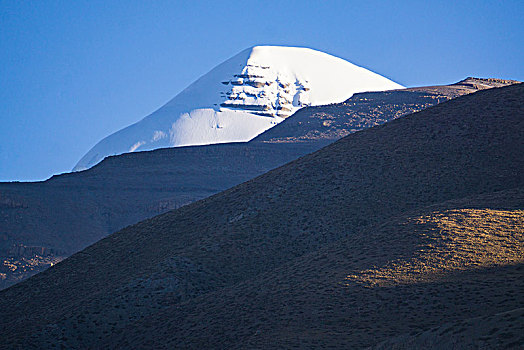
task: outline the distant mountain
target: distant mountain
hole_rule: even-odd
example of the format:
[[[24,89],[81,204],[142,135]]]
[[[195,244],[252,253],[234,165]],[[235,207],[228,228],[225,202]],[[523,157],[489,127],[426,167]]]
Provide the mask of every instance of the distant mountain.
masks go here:
[[[524,85],[520,84],[465,95],[379,126],[356,132],[322,149],[226,191],[121,230],[39,274],[0,293],[2,348],[248,348],[367,348],[406,334],[414,336],[449,323],[453,328],[441,328],[438,334],[461,349],[461,337],[475,318],[490,318],[508,312],[512,325],[506,333],[480,326],[474,337],[491,348],[522,348],[524,323],[513,310],[521,309],[524,298]]]
[[[324,106],[303,108],[280,124],[247,143],[171,148],[147,152],[139,152],[110,157],[88,171],[78,172],[56,176],[47,181],[34,183],[0,183],[0,289],[27,278],[123,227],[214,194],[255,177],[320,148],[350,133],[387,122],[403,115],[418,111],[461,94],[469,93],[485,88],[515,83],[511,81],[469,78],[457,84],[446,86],[357,94],[343,103]]]
[[[218,66],[192,84],[161,108],[142,120],[103,139],[81,159],[74,169],[76,171],[86,169],[98,163],[106,156],[131,152],[157,149],[157,148],[237,142],[247,142],[257,135],[279,123],[304,106],[341,102],[358,92],[388,90],[402,88],[402,86],[370,71],[333,56],[311,49],[294,47],[256,46],[245,50]]]

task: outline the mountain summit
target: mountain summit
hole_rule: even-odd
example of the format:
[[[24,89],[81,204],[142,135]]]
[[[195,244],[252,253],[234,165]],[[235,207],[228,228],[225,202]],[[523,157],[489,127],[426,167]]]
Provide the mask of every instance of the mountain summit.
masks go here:
[[[78,163],[73,170],[78,171],[91,167],[110,155],[168,147],[236,142],[247,142],[259,134],[279,123],[302,107],[341,102],[358,92],[388,90],[402,88],[402,86],[379,75],[344,60],[319,51],[306,48],[269,46],[256,46],[245,50],[216,67],[189,86],[165,105],[140,121],[107,137],[94,146]]]

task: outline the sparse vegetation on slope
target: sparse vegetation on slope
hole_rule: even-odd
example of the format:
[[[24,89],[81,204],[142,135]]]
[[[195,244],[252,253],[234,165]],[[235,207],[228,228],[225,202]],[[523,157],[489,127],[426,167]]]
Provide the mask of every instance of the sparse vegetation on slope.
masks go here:
[[[373,286],[387,286],[391,284],[405,284],[428,282],[448,273],[467,270],[473,268],[487,268],[498,265],[512,265],[522,263],[524,257],[522,249],[524,242],[524,210],[500,210],[484,208],[482,209],[457,209],[441,211],[436,211],[417,217],[409,218],[403,222],[395,225],[402,228],[404,236],[396,237],[396,243],[415,238],[419,240],[418,250],[412,253],[408,260],[404,257],[394,260],[389,260],[386,265],[361,271],[354,275],[347,275],[347,285],[357,283]]]
[[[420,209],[351,235],[310,254],[305,255],[257,277],[170,307],[145,319],[133,323],[107,345],[133,347],[145,338],[156,348],[184,347],[253,348],[364,348],[399,334],[417,333],[446,321],[458,323],[466,318],[488,315],[518,308],[524,297],[524,227],[524,212],[518,208],[524,208],[524,190],[518,189],[443,203]],[[444,222],[458,229],[454,231],[443,231],[436,222]],[[512,341],[524,341],[516,331]],[[523,323],[515,322],[514,328],[521,329]],[[452,333],[458,334],[461,328],[452,328]],[[505,342],[491,342],[498,347]],[[170,321],[175,313],[178,322]],[[465,243],[456,245],[458,239]]]
[[[464,96],[377,127],[351,135],[323,149],[224,192],[129,227],[106,238],[48,270],[0,293],[0,328],[6,348],[18,344],[23,348],[61,345],[80,348],[104,346],[136,347],[242,348],[271,347],[367,347],[403,333],[417,333],[441,324],[516,309],[523,299],[522,256],[522,222],[524,174],[524,86],[520,84]],[[438,227],[458,228],[449,234]],[[473,250],[483,253],[470,262]]]
[[[522,324],[522,320],[524,317],[524,308],[519,308],[514,310],[448,323],[414,335],[405,334],[381,343],[374,347],[375,350],[389,350],[432,349],[439,350],[456,349],[521,349],[524,341],[522,335],[524,330]]]
[[[131,153],[109,158],[89,171],[61,175],[40,183],[0,183],[0,242],[0,274],[0,290],[48,267],[47,261],[61,259],[128,225],[206,197],[238,184],[320,148],[350,133],[384,123],[401,116],[418,111],[454,97],[491,87],[512,84],[516,82],[493,79],[487,80],[470,78],[458,84],[387,92],[358,94],[344,103],[304,109],[247,144],[228,144],[165,149],[152,152]],[[24,256],[14,253],[19,245],[39,246],[53,253],[47,256]]]
[[[497,79],[484,79],[470,77],[454,84],[437,86],[420,87],[380,92],[357,93],[343,103],[321,106],[303,108],[277,127],[270,129],[256,137],[252,142],[275,143],[301,143],[316,140],[337,140],[354,132],[367,128],[379,125],[402,116],[423,110],[427,108],[454,98],[490,88],[510,85],[518,83],[517,81]]]

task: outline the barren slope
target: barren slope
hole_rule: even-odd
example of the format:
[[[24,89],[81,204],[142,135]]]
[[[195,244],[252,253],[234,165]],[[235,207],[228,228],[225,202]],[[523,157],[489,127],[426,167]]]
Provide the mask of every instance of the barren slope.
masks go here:
[[[34,183],[0,183],[0,289],[22,280],[123,227],[224,190],[292,160],[316,150],[350,133],[383,123],[401,116],[418,111],[456,96],[495,86],[516,83],[506,80],[469,78],[457,84],[390,92],[358,94],[344,103],[304,109],[249,143],[175,148],[127,154],[108,158],[96,167],[84,172],[61,175],[44,182]]]
[[[50,269],[0,293],[1,331],[4,346],[41,347],[62,344],[67,347],[96,347],[102,343],[135,347],[155,345],[201,347],[206,344],[218,347],[263,346],[267,343],[300,347],[302,339],[313,346],[336,344],[368,346],[394,335],[443,324],[444,319],[452,321],[510,309],[522,301],[522,233],[522,195],[524,159],[524,86],[518,85],[478,92],[349,136],[321,150],[219,194],[127,228],[99,242]],[[370,305],[360,323],[347,325],[360,303]],[[442,204],[428,212],[427,206],[467,197],[466,204]],[[434,226],[459,227],[447,235]],[[486,226],[487,232],[475,233],[476,222]],[[407,303],[423,295],[430,302]],[[420,234],[410,236],[420,220]],[[423,254],[429,245],[437,247],[433,253]],[[359,248],[347,254],[348,249],[360,242]],[[482,256],[470,253],[484,248]],[[461,242],[461,232],[470,235]],[[396,261],[404,268],[393,268]],[[450,267],[440,265],[450,260]]]
[[[356,131],[381,124],[388,121],[429,107],[434,105],[460,96],[495,87],[500,87],[518,83],[517,81],[490,78],[486,79],[469,77],[454,84],[438,86],[419,87],[381,92],[369,92],[356,94],[343,103],[314,107],[307,107],[300,110],[291,118],[287,119],[277,127],[271,129],[256,137],[252,142],[276,143],[305,142],[312,140],[336,140]]]
[[[364,348],[399,334],[416,334],[445,322],[457,323],[440,330],[450,338],[466,332],[464,319],[489,316],[521,307],[524,295],[524,190],[518,189],[434,205],[353,234],[318,251],[304,256],[255,278],[168,308],[143,320],[132,323],[120,334],[112,336],[109,346],[137,347],[150,345],[156,348],[188,347],[197,348],[310,348],[321,347],[344,348]],[[524,345],[524,323],[512,317],[512,327],[499,332],[472,324],[469,332],[488,341],[492,348],[502,348],[506,344]]]

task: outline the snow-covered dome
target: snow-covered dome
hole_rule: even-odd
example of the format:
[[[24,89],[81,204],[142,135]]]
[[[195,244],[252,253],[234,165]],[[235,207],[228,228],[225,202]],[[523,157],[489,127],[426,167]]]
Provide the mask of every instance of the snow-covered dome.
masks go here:
[[[268,129],[276,125],[302,107],[307,106],[342,102],[358,92],[371,91],[379,91],[402,88],[402,86],[377,74],[341,59],[322,52],[306,48],[269,46],[256,46],[245,50],[216,67],[189,86],[165,105],[140,121],[105,138],[97,144],[81,159],[73,170],[78,171],[91,167],[107,156],[129,152],[150,150],[159,148],[234,142],[246,142]]]

